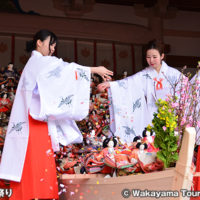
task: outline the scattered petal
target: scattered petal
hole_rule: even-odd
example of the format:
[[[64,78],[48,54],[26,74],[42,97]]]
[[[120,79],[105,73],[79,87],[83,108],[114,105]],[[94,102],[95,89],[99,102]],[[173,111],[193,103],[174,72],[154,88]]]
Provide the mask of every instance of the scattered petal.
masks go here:
[[[66,188],[65,188],[61,190],[63,191],[61,192],[66,192]]]
[[[70,192],[70,194],[71,196],[75,194],[74,192]]]
[[[64,184],[60,184],[60,187],[63,188],[66,186]]]

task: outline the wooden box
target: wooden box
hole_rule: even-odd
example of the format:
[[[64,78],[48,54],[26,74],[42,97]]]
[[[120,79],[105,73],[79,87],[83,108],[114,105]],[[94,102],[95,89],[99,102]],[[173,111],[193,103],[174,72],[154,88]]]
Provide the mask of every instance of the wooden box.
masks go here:
[[[64,184],[66,188],[66,192],[63,192],[60,196],[59,200],[115,200],[134,199],[145,200],[160,199],[164,200],[179,199],[191,199],[188,197],[183,197],[186,193],[191,191],[192,181],[193,177],[191,167],[195,141],[195,128],[187,128],[184,134],[182,146],[180,152],[178,161],[175,168],[170,168],[163,171],[158,172],[154,172],[146,174],[125,176],[121,177],[109,178],[104,178],[102,174],[92,175],[83,175],[79,174],[73,175],[62,175],[60,179],[60,183]],[[156,198],[154,195],[165,195],[165,197]],[[183,194],[180,189],[185,189]]]

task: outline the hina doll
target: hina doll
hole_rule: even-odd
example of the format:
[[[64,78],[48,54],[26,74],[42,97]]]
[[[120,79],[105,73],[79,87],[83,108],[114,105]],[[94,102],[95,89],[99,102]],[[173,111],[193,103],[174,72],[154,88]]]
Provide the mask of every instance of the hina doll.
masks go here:
[[[104,158],[104,163],[108,166],[114,168],[116,168],[116,164],[115,155],[116,155],[115,148],[117,144],[117,142],[115,138],[106,138],[103,142],[103,147],[104,149],[102,151]]]
[[[81,143],[83,139],[82,135],[75,122],[83,119],[88,115],[89,107],[90,85],[90,79],[91,73],[96,73],[100,75],[104,78],[109,78],[113,73],[102,66],[96,67],[86,67],[73,63],[68,63],[51,55],[55,50],[57,39],[55,34],[47,30],[41,30],[35,34],[34,39],[27,43],[27,51],[32,53],[22,73],[16,93],[11,113],[4,145],[0,167],[0,178],[10,180],[10,188],[12,188],[13,193],[10,200],[25,200],[38,198],[41,199],[58,199],[58,185],[57,181],[55,161],[53,152],[59,151],[61,144],[65,146],[74,143]]]
[[[158,162],[156,155],[156,151],[150,152],[147,151],[148,145],[145,143],[138,143],[137,148],[139,149],[138,154],[138,161],[143,172],[148,173],[153,171],[162,170],[163,168],[163,163]]]
[[[11,107],[11,102],[8,97],[7,93],[3,93],[1,94],[0,103],[0,112],[5,112],[9,111],[9,110]]]
[[[97,111],[96,110],[92,110],[91,115],[90,113],[89,119],[93,124],[95,126],[98,128],[99,128],[98,125],[100,124],[101,120],[101,116],[97,114]]]
[[[6,93],[7,91],[7,87],[6,89],[5,84],[1,84],[0,90],[0,94]]]
[[[14,67],[13,63],[11,62],[10,62],[7,67],[4,73],[4,75],[8,78],[16,80],[15,79],[17,78],[17,74],[14,69],[13,67]]]
[[[11,102],[13,102],[15,97],[14,91],[10,90],[9,94],[9,98]]]
[[[149,66],[143,70],[133,75],[121,80],[109,82],[105,82],[98,85],[98,89],[103,92],[106,88],[110,88],[109,94],[111,99],[110,114],[110,125],[113,132],[122,139],[127,142],[132,141],[135,136],[141,135],[145,127],[150,124],[153,118],[153,113],[157,111],[156,102],[158,98],[165,99],[167,94],[171,94],[174,92],[172,86],[179,81],[181,74],[179,71],[169,66],[163,61],[164,55],[162,45],[153,41],[148,43],[146,50],[146,60]]]
[[[147,151],[150,152],[157,152],[159,149],[154,146],[154,140],[155,136],[153,136],[153,132],[152,130],[150,131],[147,130],[147,128],[145,128],[142,135],[143,135],[143,137],[142,141],[148,145]]]

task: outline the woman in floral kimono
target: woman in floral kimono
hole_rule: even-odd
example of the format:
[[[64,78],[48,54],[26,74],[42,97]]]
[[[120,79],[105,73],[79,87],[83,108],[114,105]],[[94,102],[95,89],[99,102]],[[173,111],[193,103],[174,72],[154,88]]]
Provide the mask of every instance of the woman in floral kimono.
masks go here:
[[[118,81],[108,82],[104,82],[98,85],[98,89],[103,92],[106,88],[110,88],[110,93],[112,105],[110,110],[111,120],[111,125],[113,132],[123,140],[127,142],[132,142],[134,137],[137,135],[141,135],[145,127],[152,121],[153,117],[153,113],[157,111],[155,103],[158,98],[165,99],[167,94],[173,93],[173,85],[179,81],[180,75],[181,73],[177,70],[169,66],[163,61],[164,57],[163,49],[161,44],[152,41],[148,43],[146,50],[146,60],[149,66],[143,70],[131,76],[124,79]]]
[[[33,52],[24,69],[19,82],[11,114],[5,141],[0,167],[0,178],[10,180],[10,188],[14,191],[10,199],[17,200],[25,200],[37,198],[42,199],[58,199],[58,187],[54,155],[53,151],[59,151],[59,144],[66,145],[73,143],[78,143],[82,142],[82,136],[74,120],[81,120],[87,116],[89,108],[90,82],[90,77],[91,73],[96,73],[105,78],[109,78],[113,73],[102,66],[96,67],[86,67],[73,63],[68,63],[51,55],[53,54],[57,41],[57,37],[51,32],[47,30],[41,30],[35,34],[32,41],[27,44],[27,51]]]

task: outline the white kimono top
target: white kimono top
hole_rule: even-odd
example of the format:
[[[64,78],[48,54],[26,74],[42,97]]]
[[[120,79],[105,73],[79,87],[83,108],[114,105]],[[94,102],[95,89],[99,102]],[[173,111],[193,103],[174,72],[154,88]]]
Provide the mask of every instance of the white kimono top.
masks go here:
[[[31,56],[26,65],[21,76],[18,86],[8,126],[0,167],[0,179],[5,179],[20,182],[22,174],[29,136],[29,129],[28,114],[30,114],[34,119],[47,122],[49,134],[51,137],[53,151],[59,151],[59,143],[66,145],[73,143],[78,143],[82,142],[82,136],[74,120],[81,120],[88,115],[89,107],[90,85],[90,67],[84,67],[75,63],[67,63],[62,60],[52,56],[43,56],[37,51],[33,51]]]
[[[111,120],[110,119],[111,130],[115,135],[120,137],[123,141],[128,142],[132,142],[134,137],[142,134],[145,127],[150,124],[153,118],[153,113],[158,111],[155,102],[160,98],[165,99],[167,94],[170,94],[172,91],[171,84],[177,82],[180,78],[181,73],[177,70],[173,68],[168,66],[163,60],[162,65],[159,73],[152,67],[150,66],[143,70],[127,78],[118,81],[110,82],[110,96],[112,97],[111,102],[110,110],[111,116],[110,114]]]

